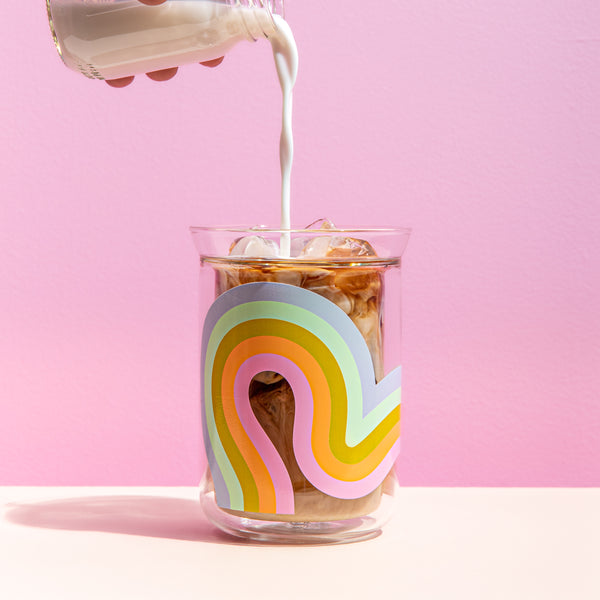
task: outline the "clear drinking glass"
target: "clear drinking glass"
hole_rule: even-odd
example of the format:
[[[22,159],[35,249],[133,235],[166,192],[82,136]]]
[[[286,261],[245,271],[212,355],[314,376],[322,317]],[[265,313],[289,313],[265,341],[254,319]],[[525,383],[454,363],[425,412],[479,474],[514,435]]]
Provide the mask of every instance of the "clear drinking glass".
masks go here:
[[[208,466],[201,484],[201,503],[209,519],[221,529],[239,537],[282,543],[337,543],[374,537],[392,514],[396,489],[395,463],[398,457],[400,437],[401,257],[409,238],[408,229],[320,229],[290,230],[196,227],[191,230],[200,257],[202,423]],[[283,240],[292,247],[289,258],[278,257]]]
[[[159,5],[146,5],[136,0],[46,0],[49,22],[57,50],[68,67],[92,79],[114,79],[219,58],[239,42],[245,40],[253,41],[270,35],[276,28],[274,15],[283,15],[283,0],[169,0]]]

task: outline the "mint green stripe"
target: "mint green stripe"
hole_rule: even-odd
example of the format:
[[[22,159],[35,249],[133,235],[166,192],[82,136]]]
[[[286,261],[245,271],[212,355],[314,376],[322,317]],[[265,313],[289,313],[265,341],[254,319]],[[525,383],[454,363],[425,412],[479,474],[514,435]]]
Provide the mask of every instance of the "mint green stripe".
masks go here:
[[[397,389],[390,394],[366,416],[362,418],[362,408],[358,415],[352,414],[353,424],[353,429],[348,431],[346,437],[347,444],[352,446],[357,445],[368,435],[397,407],[401,404],[401,389]],[[356,423],[353,422],[356,418]]]

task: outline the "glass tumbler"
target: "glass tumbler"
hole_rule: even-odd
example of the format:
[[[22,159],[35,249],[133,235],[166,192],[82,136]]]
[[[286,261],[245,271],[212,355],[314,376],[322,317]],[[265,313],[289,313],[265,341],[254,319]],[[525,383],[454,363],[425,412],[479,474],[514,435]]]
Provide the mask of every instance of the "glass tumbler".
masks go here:
[[[401,359],[401,258],[409,237],[408,229],[319,229],[291,230],[195,227],[190,231],[200,256],[201,348],[201,406],[203,435],[208,465],[201,484],[201,503],[208,518],[219,528],[238,537],[277,543],[338,543],[375,537],[392,514],[397,485],[395,467],[400,449]],[[281,258],[280,247],[292,248],[288,257]]]

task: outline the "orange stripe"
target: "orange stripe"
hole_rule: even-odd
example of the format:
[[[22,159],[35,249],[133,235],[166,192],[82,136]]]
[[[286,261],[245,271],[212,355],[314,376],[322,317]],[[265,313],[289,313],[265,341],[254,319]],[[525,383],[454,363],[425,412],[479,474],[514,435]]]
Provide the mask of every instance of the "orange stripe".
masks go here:
[[[258,490],[259,504],[259,513],[276,513],[276,498],[274,484],[265,464],[246,432],[239,418],[235,405],[234,390],[235,378],[242,364],[255,353],[253,344],[239,344],[231,353],[225,363],[222,374],[222,401],[223,409],[228,428],[234,441],[250,470]],[[242,401],[249,401],[245,397]]]

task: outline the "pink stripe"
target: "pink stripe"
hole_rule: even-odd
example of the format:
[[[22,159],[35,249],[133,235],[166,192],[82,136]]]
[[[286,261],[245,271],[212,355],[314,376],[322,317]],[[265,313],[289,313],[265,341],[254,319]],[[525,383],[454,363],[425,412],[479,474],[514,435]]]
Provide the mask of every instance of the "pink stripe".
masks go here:
[[[258,354],[247,359],[240,367],[236,375],[234,385],[234,396],[236,409],[242,425],[266,466],[274,485],[276,500],[276,513],[281,514],[294,514],[295,510],[293,487],[287,470],[278,452],[260,425],[254,414],[250,405],[248,392],[251,380],[257,373],[274,370],[274,358],[281,358],[271,354]]]

